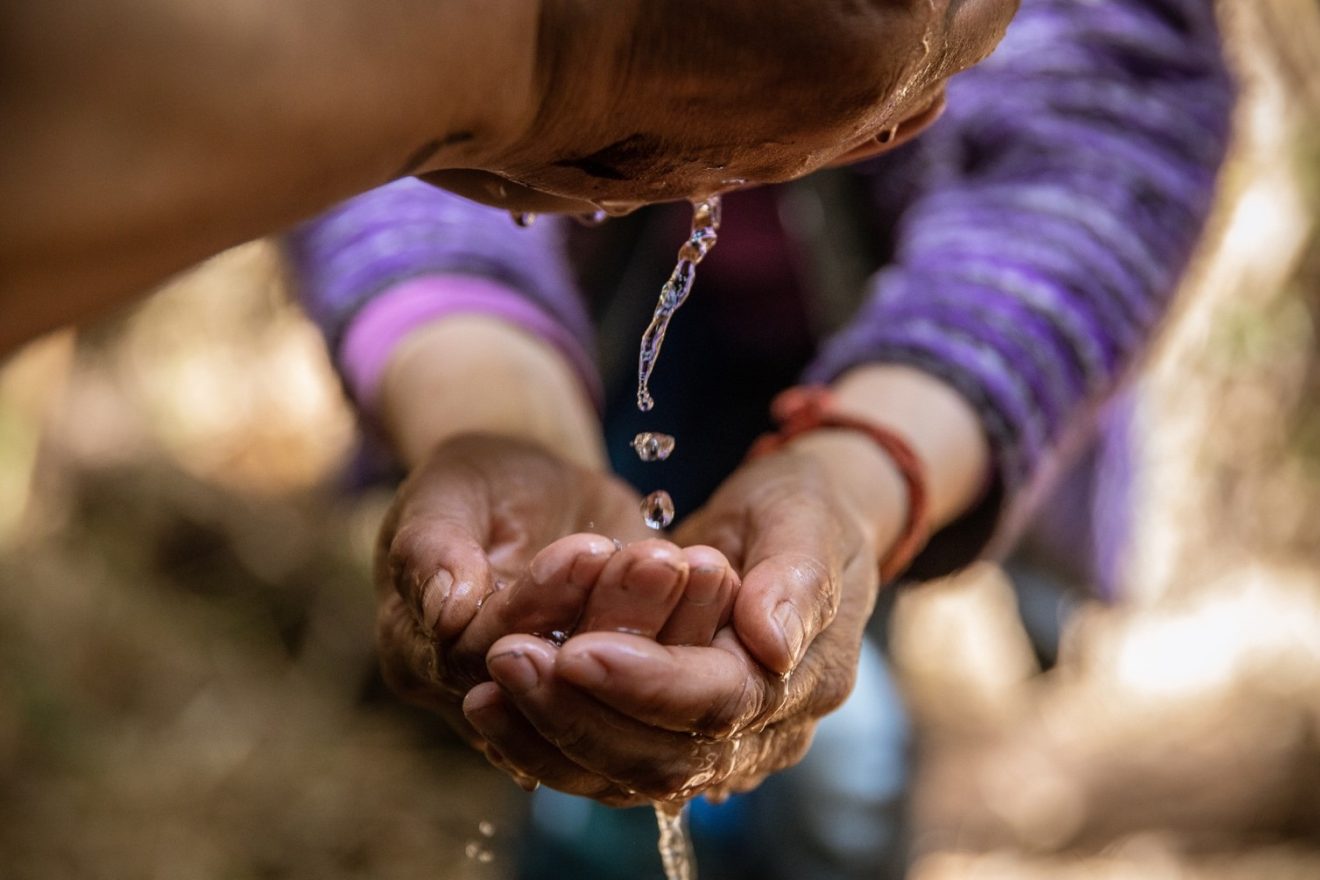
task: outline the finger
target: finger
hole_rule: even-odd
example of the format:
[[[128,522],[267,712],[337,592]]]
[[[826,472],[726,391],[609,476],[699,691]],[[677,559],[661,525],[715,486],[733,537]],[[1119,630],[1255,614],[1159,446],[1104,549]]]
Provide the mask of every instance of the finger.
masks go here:
[[[481,530],[475,525],[479,520],[464,515],[462,497],[457,497],[442,510],[430,504],[404,503],[394,524],[388,520],[382,537],[386,578],[424,629],[442,640],[451,638],[470,622],[482,599],[495,588],[493,573],[483,547]]]
[[[544,213],[593,214],[600,209],[593,203],[545,193],[514,182],[507,178],[490,172],[461,169],[435,171],[420,175],[419,179],[479,203],[515,212]]]
[[[840,585],[836,574],[816,556],[792,552],[780,552],[764,559],[748,571],[734,604],[733,619],[735,628],[750,652],[767,668],[780,675],[788,674],[798,663],[817,634],[833,619],[840,593]]]
[[[664,645],[708,645],[718,629],[727,623],[732,611],[732,602],[741,581],[727,559],[716,549],[700,545],[683,548],[690,571],[686,586],[676,606],[656,638]]]
[[[433,710],[444,696],[436,686],[436,662],[434,644],[420,629],[416,620],[399,596],[392,594],[383,598],[378,607],[376,626],[377,650],[381,671],[386,682],[394,692],[407,701]]]
[[[733,772],[738,750],[731,743],[698,740],[686,733],[676,733],[646,725],[604,705],[560,679],[555,673],[555,647],[525,636],[509,636],[493,645],[488,663],[491,674],[513,706],[568,759],[628,789],[658,800],[696,792],[726,779]]]
[[[652,539],[633,543],[618,551],[604,567],[587,600],[586,608],[578,625],[579,631],[620,631],[655,637],[664,625],[681,598],[688,579],[689,567],[683,550],[671,542]]]
[[[512,705],[495,684],[487,683],[473,688],[463,701],[463,713],[469,723],[485,740],[496,753],[487,756],[521,784],[533,780],[563,792],[595,799],[616,806],[634,805],[642,799],[631,795],[607,779],[569,760],[543,737]]]
[[[690,742],[689,749],[704,741],[728,746],[728,752],[699,752],[706,765],[721,768],[707,780],[708,794],[719,796],[756,787],[768,774],[796,764],[805,755],[818,719],[841,704],[851,688],[857,658],[846,650],[829,650],[821,638],[791,681],[767,678],[763,669],[749,656],[740,656],[737,636],[725,628],[711,648],[667,647],[625,634],[599,633],[574,637],[557,653],[556,670],[561,679],[625,716],[653,726],[649,729],[669,729]],[[681,727],[683,718],[694,719]]]
[[[529,633],[562,642],[582,618],[587,598],[604,568],[618,550],[613,541],[600,535],[576,534],[559,539],[538,552],[522,575],[510,586],[492,593],[447,653],[449,664],[473,680],[484,680],[486,653],[496,640],[511,633]]]
[[[879,577],[856,569],[866,545],[830,501],[834,493],[826,486],[814,491],[809,484],[790,500],[769,504],[754,511],[746,528],[748,534],[742,586],[735,600],[733,626],[753,656],[774,672],[787,675],[800,661],[815,637],[833,621],[839,607],[845,570],[862,579]]]
[[[397,595],[391,593],[381,603],[377,618],[378,654],[382,675],[388,686],[404,700],[441,716],[454,732],[469,745],[479,749],[484,746],[481,736],[464,718],[460,704],[462,692],[441,681],[438,674],[435,641],[422,631],[412,615]]]
[[[717,740],[775,718],[786,703],[786,684],[768,673],[742,648],[736,635],[726,627],[709,647],[671,647],[626,634],[590,633],[572,637],[558,653],[555,666],[558,676],[598,701],[646,725],[678,733],[695,733]]]

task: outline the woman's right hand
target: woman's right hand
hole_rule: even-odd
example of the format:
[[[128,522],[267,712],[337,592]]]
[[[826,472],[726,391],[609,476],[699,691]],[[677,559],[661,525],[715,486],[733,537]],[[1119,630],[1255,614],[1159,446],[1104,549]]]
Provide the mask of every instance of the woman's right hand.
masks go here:
[[[579,631],[626,631],[673,645],[706,645],[729,618],[739,581],[723,555],[709,547],[679,548],[643,525],[637,494],[611,474],[567,462],[538,445],[495,435],[468,434],[444,441],[407,478],[381,528],[376,563],[379,651],[386,680],[403,698],[439,713],[475,747],[485,745],[463,718],[459,705],[472,687],[488,679],[487,654],[497,640],[511,634],[530,634],[558,642]],[[527,776],[508,767],[515,779]]]

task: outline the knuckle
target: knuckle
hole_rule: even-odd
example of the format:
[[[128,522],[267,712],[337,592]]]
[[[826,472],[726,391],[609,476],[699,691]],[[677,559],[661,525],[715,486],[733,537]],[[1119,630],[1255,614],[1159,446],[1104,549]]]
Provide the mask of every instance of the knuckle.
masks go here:
[[[681,765],[667,764],[662,767],[650,765],[638,765],[628,774],[634,781],[632,787],[652,801],[666,800],[687,792],[699,784],[701,773]]]
[[[834,711],[843,704],[851,693],[855,682],[855,675],[852,664],[822,664],[816,671],[810,693],[812,711],[815,716],[819,717]]]
[[[787,730],[774,730],[772,736],[772,741],[769,745],[770,760],[764,768],[767,773],[779,772],[800,763],[808,753],[814,736],[814,725],[796,726]]]
[[[382,676],[388,686],[400,697],[415,703],[432,703],[435,693],[435,660],[434,651],[412,639],[400,637],[397,625],[391,622],[381,625],[380,632],[379,663]]]
[[[419,585],[413,570],[416,542],[416,530],[405,526],[397,531],[390,542],[386,551],[384,573],[389,582],[400,595],[406,599],[410,599],[417,595]]]
[[[813,637],[822,633],[835,622],[838,613],[841,590],[839,578],[831,577],[820,582],[818,598],[813,606],[810,624],[812,628]]]
[[[803,577],[806,589],[813,599],[812,605],[815,617],[823,627],[832,621],[837,611],[842,593],[842,586],[840,578],[834,570],[824,562],[818,559],[813,558],[806,561],[803,566]]]
[[[728,691],[694,722],[693,729],[698,735],[715,740],[728,739],[761,715],[764,709],[763,690],[751,673],[743,676],[741,685],[737,691]]]
[[[595,738],[590,730],[576,719],[570,717],[568,725],[547,738],[566,755],[573,756],[587,756],[595,752]]]

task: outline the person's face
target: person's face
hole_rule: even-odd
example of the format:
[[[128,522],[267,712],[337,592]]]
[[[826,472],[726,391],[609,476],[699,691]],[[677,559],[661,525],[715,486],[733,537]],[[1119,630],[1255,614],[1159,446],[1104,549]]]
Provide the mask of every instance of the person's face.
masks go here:
[[[529,138],[498,160],[499,170],[441,171],[423,178],[474,200],[518,212],[590,212],[602,207],[616,214],[653,202],[693,198],[743,186],[794,179],[823,166],[863,160],[906,143],[940,117],[948,78],[985,58],[999,42],[1019,0],[823,0],[809,6],[798,0],[724,0],[711,20],[665,35],[674,4],[635,0],[640,4],[621,24],[649,36],[621,55],[617,30],[568,40],[546,86],[539,123]],[[704,60],[706,72],[693,74],[693,56]],[[602,145],[584,153],[581,143]],[[592,47],[612,49],[594,57]]]

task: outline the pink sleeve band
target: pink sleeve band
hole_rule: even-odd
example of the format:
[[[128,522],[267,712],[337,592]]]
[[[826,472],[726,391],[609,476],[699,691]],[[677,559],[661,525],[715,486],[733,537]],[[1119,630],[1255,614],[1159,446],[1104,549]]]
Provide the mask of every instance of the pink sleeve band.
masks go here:
[[[598,411],[603,405],[603,388],[593,360],[574,336],[514,288],[488,278],[461,274],[441,274],[416,277],[398,284],[373,299],[357,315],[346,330],[339,352],[340,370],[351,393],[365,415],[374,417],[383,375],[396,346],[412,331],[426,323],[456,314],[478,314],[502,319],[545,341],[566,357]]]

